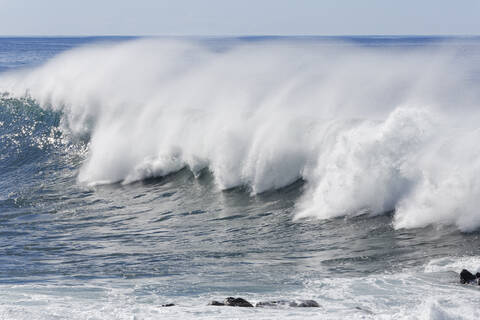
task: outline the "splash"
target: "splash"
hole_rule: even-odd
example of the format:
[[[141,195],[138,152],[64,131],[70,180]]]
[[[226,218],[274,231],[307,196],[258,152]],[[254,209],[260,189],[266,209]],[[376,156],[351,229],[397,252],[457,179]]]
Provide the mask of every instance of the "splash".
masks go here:
[[[63,111],[62,126],[74,135],[90,139],[89,155],[79,171],[78,182],[89,185],[117,182],[128,183],[150,177],[163,176],[187,167],[197,176],[207,168],[211,171],[220,190],[245,185],[255,194],[283,187],[301,179],[307,182],[304,197],[297,205],[297,218],[329,218],[346,215],[377,214],[395,210],[394,226],[398,228],[420,227],[430,224],[454,224],[466,232],[480,227],[480,180],[479,114],[478,107],[479,95],[475,56],[478,46],[468,48],[448,43],[413,48],[393,47],[364,47],[341,41],[235,41],[223,45],[195,40],[144,39],[120,43],[83,47],[66,52],[33,70],[4,74],[0,79],[0,90],[16,97],[30,96],[43,107]]]

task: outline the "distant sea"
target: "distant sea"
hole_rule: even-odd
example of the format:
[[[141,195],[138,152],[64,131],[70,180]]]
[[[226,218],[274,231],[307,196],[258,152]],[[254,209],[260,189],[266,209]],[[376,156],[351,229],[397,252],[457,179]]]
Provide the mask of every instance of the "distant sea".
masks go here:
[[[368,36],[362,37],[168,37],[0,38],[0,319],[479,319],[480,286],[459,285],[458,274],[463,268],[480,272],[480,37],[413,37]],[[316,300],[320,307],[303,309],[286,305],[250,308],[208,306],[209,301],[230,297],[241,297],[251,302]]]

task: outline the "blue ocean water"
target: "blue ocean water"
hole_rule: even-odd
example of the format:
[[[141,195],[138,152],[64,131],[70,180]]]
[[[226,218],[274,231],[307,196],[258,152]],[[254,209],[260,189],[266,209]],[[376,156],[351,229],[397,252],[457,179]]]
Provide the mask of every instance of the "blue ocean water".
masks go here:
[[[256,37],[232,38],[0,38],[0,319],[212,319],[396,318],[441,319],[478,318],[479,289],[458,284],[458,272],[464,267],[476,272],[480,268],[479,207],[480,149],[478,145],[480,45],[479,38],[409,37]],[[250,309],[207,306],[207,302],[237,295],[251,301],[314,299],[320,308],[267,307]]]

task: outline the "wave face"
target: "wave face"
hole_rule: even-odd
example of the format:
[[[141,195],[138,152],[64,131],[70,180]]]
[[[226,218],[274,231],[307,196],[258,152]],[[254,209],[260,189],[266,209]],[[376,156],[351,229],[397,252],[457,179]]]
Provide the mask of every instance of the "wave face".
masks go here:
[[[253,195],[284,187],[300,179],[306,181],[304,195],[296,205],[296,218],[327,218],[365,214],[376,215],[395,210],[394,227],[399,228],[421,227],[431,224],[453,224],[464,231],[476,230],[480,225],[480,144],[479,110],[480,56],[477,42],[440,41],[420,46],[367,46],[353,42],[323,39],[316,41],[280,40],[240,41],[141,39],[118,43],[90,45],[64,52],[38,67],[4,74],[0,77],[0,90],[9,98],[30,97],[44,109],[62,112],[60,127],[74,137],[89,141],[88,157],[79,169],[78,180],[81,184],[92,185],[119,182],[126,184],[147,178],[164,176],[186,167],[198,177],[208,169],[219,189],[247,187]]]

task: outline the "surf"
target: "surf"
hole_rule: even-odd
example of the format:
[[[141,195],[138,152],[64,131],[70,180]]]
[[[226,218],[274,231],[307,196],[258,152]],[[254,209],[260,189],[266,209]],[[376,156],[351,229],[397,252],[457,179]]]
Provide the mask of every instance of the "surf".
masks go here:
[[[407,46],[377,47],[350,41],[327,39],[312,41],[261,39],[257,41],[233,41],[226,43],[193,39],[157,39],[153,38],[84,46],[60,54],[38,67],[5,73],[0,76],[0,92],[17,99],[28,97],[44,109],[62,113],[60,127],[65,134],[88,141],[88,153],[78,172],[78,184],[90,186],[120,182],[126,184],[152,177],[160,177],[187,168],[197,177],[207,170],[212,174],[216,187],[221,190],[244,187],[253,195],[285,187],[299,180],[305,181],[303,197],[296,203],[295,219],[328,219],[341,216],[376,215],[394,211],[394,228],[411,228],[429,225],[454,225],[463,231],[476,230],[480,225],[479,203],[480,149],[477,145],[480,119],[476,44],[440,41],[411,48]]]

